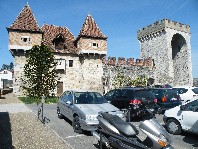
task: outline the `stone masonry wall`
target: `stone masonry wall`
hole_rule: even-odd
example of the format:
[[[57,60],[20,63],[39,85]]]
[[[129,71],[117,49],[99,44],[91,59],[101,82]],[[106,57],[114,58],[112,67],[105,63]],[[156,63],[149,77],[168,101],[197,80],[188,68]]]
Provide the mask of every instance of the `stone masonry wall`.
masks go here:
[[[156,70],[155,68],[154,76],[156,83],[168,83],[174,86],[183,85],[191,85],[193,84],[192,77],[192,65],[191,58],[190,35],[190,27],[187,25],[165,19],[163,19],[138,31],[137,35],[140,45],[141,53],[140,57],[143,59],[150,57],[150,58],[154,59],[155,65]],[[177,35],[184,39],[185,44],[184,44],[179,52],[177,52],[176,56],[173,60],[173,52],[174,50],[171,44],[173,39],[173,35]],[[181,41],[176,41],[179,42]]]
[[[24,74],[24,67],[26,63],[26,57],[24,56],[15,56],[14,61],[14,72],[13,87],[13,94],[16,96],[23,96],[23,90],[22,85],[23,87],[22,79],[21,79]]]
[[[42,34],[40,33],[35,33],[33,34],[28,32],[24,32],[10,31],[9,34],[9,45],[25,46],[27,46],[40,45],[41,43],[42,38]],[[25,37],[28,36],[30,37],[30,41],[24,42],[23,42],[21,38],[25,36]]]
[[[92,38],[88,38],[90,39],[83,37],[79,39],[78,42],[78,48],[82,50],[91,50],[106,51],[107,49],[107,41],[105,40],[98,39]],[[98,47],[93,47],[92,45],[93,43],[97,43],[98,45]]]
[[[135,79],[135,78],[139,76],[144,75],[149,78],[154,78],[154,73],[155,69],[154,67],[140,66],[135,66],[119,65],[114,66],[110,65],[103,65],[103,75],[104,93],[105,93],[111,89],[113,89],[114,88],[113,83],[114,78],[117,74],[122,73],[123,73],[127,76],[129,76]]]
[[[172,29],[166,29],[166,31],[161,32],[157,34],[147,38],[147,39],[140,41],[141,54],[141,58],[145,58],[150,57],[155,60],[155,64],[156,70],[154,75],[156,82],[157,83],[161,84],[162,83],[167,83],[171,84],[175,86],[182,85],[192,85],[192,69],[190,47],[189,34],[180,31],[176,31]],[[181,50],[177,55],[177,56],[174,61],[173,59],[172,61],[172,50],[171,41],[174,34],[175,34],[178,33],[183,36],[186,40],[187,43]]]

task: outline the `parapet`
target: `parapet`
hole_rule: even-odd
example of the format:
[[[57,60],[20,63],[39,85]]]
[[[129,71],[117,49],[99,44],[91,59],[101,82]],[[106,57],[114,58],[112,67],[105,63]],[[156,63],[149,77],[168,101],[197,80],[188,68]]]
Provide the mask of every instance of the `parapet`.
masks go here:
[[[146,59],[138,59],[134,60],[134,58],[127,58],[127,60],[123,57],[118,57],[118,60],[116,60],[116,57],[108,57],[107,61],[105,56],[102,61],[102,63],[106,65],[117,66],[140,66],[153,67],[154,65],[154,60],[151,58],[150,57]]]
[[[155,34],[159,32],[162,32],[164,29],[169,28],[184,32],[189,33],[190,33],[190,27],[191,26],[187,25],[173,21],[167,19],[163,19],[163,20],[158,21],[153,24],[152,24],[137,31],[137,36],[138,40],[147,36],[152,35],[150,34]]]

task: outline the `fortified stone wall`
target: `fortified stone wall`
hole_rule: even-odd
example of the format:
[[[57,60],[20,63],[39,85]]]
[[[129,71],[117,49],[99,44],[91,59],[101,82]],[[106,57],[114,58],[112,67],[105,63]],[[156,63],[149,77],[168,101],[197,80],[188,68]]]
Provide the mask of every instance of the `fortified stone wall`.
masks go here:
[[[140,66],[136,66],[120,65],[109,65],[105,64],[107,65],[103,65],[103,90],[104,92],[102,93],[105,93],[111,89],[113,89],[114,88],[113,83],[114,78],[117,74],[122,73],[123,73],[127,76],[129,76],[133,78],[134,79],[139,76],[144,75],[149,78],[154,78],[154,73],[155,69],[154,67]]]
[[[149,78],[154,78],[155,73],[154,60],[150,58],[144,59],[138,59],[134,60],[134,58],[130,58],[126,59],[122,57],[119,57],[117,61],[116,57],[108,57],[107,61],[106,58],[103,58],[103,93],[105,93],[111,89],[115,88],[114,87],[113,84],[114,78],[117,74],[122,73],[126,75],[127,76],[129,76],[134,79],[139,76],[143,76],[143,75]]]

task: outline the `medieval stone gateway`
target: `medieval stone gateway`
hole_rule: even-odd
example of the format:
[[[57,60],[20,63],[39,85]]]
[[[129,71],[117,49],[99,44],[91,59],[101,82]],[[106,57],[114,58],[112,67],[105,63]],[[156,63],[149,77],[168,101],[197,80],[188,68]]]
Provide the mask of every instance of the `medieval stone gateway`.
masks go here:
[[[107,50],[107,37],[103,34],[90,14],[87,16],[77,37],[72,34],[67,27],[45,24],[40,28],[37,23],[36,19],[33,14],[29,5],[26,5],[21,11],[13,23],[7,28],[9,36],[9,49],[14,58],[14,69],[13,92],[15,96],[24,96],[22,88],[23,84],[21,78],[23,78],[23,70],[29,50],[31,49],[33,45],[40,45],[42,43],[51,48],[55,58],[58,63],[57,68],[59,71],[59,77],[57,90],[55,92],[56,95],[60,95],[65,89],[84,89],[95,90],[101,93],[112,88],[113,77],[120,72],[122,72],[135,78],[136,76],[143,75],[155,79],[155,84],[161,84],[168,83],[172,85],[192,85],[192,69],[191,58],[190,35],[190,26],[186,25],[166,19],[157,22],[142,29],[137,32],[137,39],[139,40],[141,53],[140,58],[135,60],[132,57],[127,59],[120,57],[118,59],[110,57],[106,60]]]

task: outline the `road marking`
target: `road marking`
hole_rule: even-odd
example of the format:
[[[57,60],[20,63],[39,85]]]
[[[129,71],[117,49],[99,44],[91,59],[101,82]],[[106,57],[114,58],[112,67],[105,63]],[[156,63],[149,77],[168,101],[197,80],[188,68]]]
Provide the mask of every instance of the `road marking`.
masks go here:
[[[78,135],[65,137],[67,139],[68,138],[72,138],[84,136],[83,133],[82,135]]]

